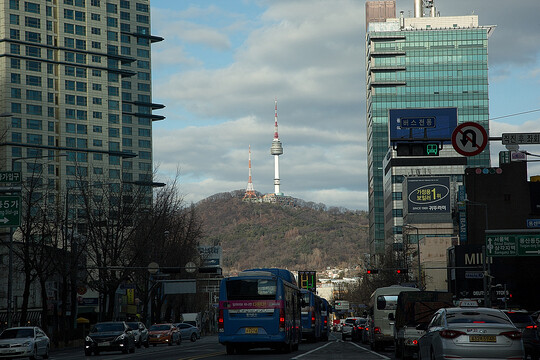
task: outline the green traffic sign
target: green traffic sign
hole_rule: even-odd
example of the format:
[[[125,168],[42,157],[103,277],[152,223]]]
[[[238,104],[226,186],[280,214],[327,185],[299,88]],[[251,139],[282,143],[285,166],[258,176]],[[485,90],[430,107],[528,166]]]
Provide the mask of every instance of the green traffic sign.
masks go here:
[[[21,199],[19,196],[0,196],[0,227],[15,227],[20,226],[20,221]]]
[[[21,172],[17,171],[0,171],[0,183],[21,183]]]
[[[494,234],[486,236],[486,246],[487,256],[499,257],[510,256],[540,256],[540,234]]]

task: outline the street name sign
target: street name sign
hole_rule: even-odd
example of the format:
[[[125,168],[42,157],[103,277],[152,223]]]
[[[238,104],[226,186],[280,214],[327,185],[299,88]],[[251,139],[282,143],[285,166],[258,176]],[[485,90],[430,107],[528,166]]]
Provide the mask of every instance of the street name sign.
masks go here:
[[[435,122],[436,118],[434,117],[411,117],[409,118],[398,118],[398,123],[402,129],[411,128],[435,128]]]
[[[502,133],[502,145],[521,144],[540,144],[540,133]]]
[[[540,256],[540,234],[495,234],[491,235],[486,235],[486,246],[487,256],[499,257],[512,256]]]
[[[20,221],[21,199],[19,196],[0,196],[0,227],[16,227],[20,226]]]
[[[0,182],[1,184],[8,183],[21,183],[21,172],[17,171],[0,171]]]
[[[528,229],[529,228],[540,228],[540,219],[527,219],[526,224]]]

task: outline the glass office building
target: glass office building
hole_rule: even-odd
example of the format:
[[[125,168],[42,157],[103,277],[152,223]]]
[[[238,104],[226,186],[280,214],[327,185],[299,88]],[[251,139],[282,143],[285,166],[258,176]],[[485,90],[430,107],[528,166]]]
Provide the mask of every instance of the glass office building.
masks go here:
[[[458,124],[471,121],[481,124],[489,133],[488,74],[488,38],[495,27],[478,25],[478,17],[474,15],[451,17],[426,17],[404,18],[402,13],[400,18],[388,19],[384,22],[370,23],[366,36],[366,100],[367,108],[366,121],[367,125],[370,240],[370,251],[372,255],[383,254],[385,241],[384,197],[383,182],[384,178],[383,161],[389,149],[388,124],[388,109],[457,107],[458,111]],[[479,155],[467,158],[467,166],[490,166],[489,145]]]

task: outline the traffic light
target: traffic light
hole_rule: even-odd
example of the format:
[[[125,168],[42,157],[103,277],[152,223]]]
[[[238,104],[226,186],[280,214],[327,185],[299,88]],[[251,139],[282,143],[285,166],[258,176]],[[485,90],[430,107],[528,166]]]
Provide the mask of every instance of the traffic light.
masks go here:
[[[378,269],[367,269],[367,274],[376,274],[378,273]]]
[[[396,148],[397,156],[439,156],[439,144],[432,142],[412,142],[410,143],[398,143]]]
[[[407,268],[400,268],[396,269],[396,274],[407,274],[408,270]]]

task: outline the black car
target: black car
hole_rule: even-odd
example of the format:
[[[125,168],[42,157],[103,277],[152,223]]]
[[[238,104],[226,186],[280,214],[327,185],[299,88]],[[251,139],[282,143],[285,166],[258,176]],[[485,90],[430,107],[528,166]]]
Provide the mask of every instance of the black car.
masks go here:
[[[353,341],[358,341],[356,342],[362,341],[363,333],[365,328],[367,324],[367,319],[365,318],[360,318],[358,319],[357,319],[352,330],[351,339]]]
[[[103,322],[95,324],[88,335],[85,339],[85,355],[90,356],[93,352],[96,356],[102,351],[120,351],[125,354],[129,352],[133,353],[136,347],[134,335],[132,330],[124,321],[120,321],[116,322]]]
[[[518,310],[514,311],[510,310],[503,310],[504,313],[509,317],[512,322],[522,333],[522,337],[525,350],[527,360],[529,357],[534,360],[538,360],[540,356],[540,337],[538,331],[538,325],[528,313],[524,310]]]

